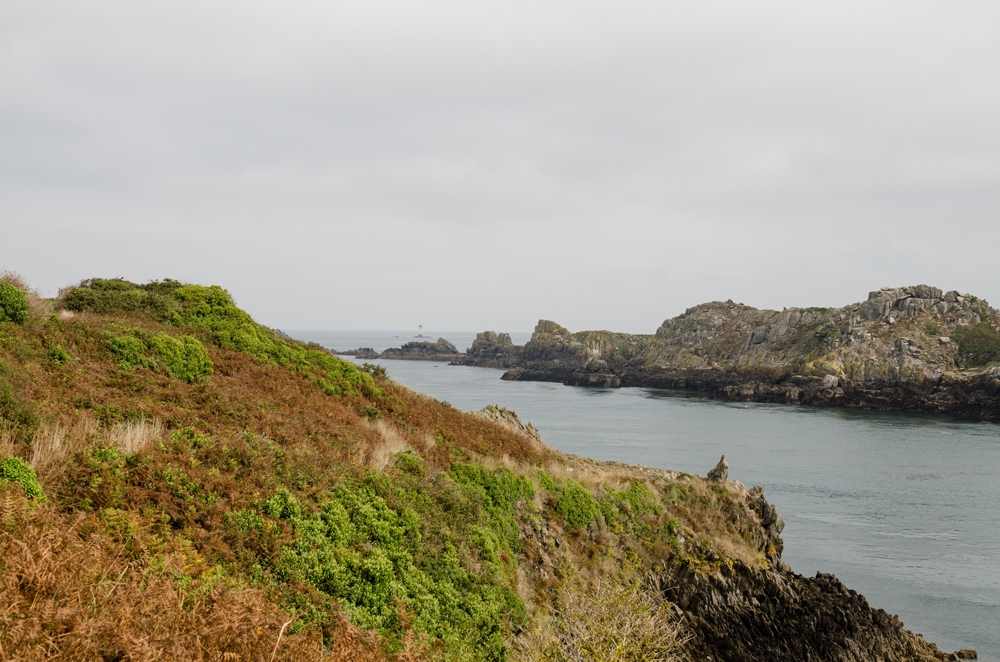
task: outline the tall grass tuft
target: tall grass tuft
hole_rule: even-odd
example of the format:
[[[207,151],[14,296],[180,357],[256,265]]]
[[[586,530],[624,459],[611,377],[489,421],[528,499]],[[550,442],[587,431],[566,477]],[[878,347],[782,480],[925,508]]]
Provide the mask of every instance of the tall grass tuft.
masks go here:
[[[555,606],[550,609],[549,626],[541,631],[525,634],[518,639],[514,662],[679,662],[685,659],[682,648],[686,640],[682,627],[672,613],[668,603],[659,600],[648,589],[605,581],[588,590],[562,589]]]

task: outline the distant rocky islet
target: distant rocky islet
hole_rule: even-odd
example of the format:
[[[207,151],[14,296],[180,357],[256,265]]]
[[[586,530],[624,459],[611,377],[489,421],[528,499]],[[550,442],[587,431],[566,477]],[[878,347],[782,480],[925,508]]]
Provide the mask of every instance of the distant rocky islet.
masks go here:
[[[505,369],[502,379],[559,382],[569,385],[607,387],[632,386],[703,391],[717,398],[758,402],[839,406],[948,413],[1000,422],[1000,313],[977,296],[924,285],[876,289],[865,301],[838,308],[788,308],[782,311],[758,309],[731,301],[700,304],[665,322],[651,335],[595,331],[572,332],[551,320],[540,320],[526,345],[514,345],[508,333],[481,332],[465,354],[442,337],[436,342],[412,342],[377,353],[369,347],[341,353],[364,359],[434,360],[464,365]]]

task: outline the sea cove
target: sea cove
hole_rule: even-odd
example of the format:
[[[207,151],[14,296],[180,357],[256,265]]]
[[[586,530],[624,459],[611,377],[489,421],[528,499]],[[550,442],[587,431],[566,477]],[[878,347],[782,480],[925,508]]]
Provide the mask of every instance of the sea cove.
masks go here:
[[[383,361],[391,377],[410,387],[468,411],[496,403],[516,410],[522,419],[534,423],[548,444],[568,453],[705,474],[724,452],[731,465],[730,479],[761,486],[786,519],[784,560],[799,574],[832,573],[867,597],[872,604],[900,617],[907,626],[948,650],[972,646],[984,660],[1000,660],[1000,530],[1000,426],[942,416],[716,401],[690,393],[637,388],[607,389],[571,387],[553,383],[500,381],[501,370],[415,361]],[[293,332],[294,336],[340,350],[368,344],[378,349],[408,340],[388,334],[329,332]],[[471,334],[442,334],[462,349],[471,342]],[[515,343],[528,334],[513,334]]]

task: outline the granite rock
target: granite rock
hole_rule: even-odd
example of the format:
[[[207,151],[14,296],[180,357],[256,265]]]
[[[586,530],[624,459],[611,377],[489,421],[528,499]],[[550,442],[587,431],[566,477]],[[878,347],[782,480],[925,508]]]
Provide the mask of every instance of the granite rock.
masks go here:
[[[725,455],[722,455],[721,459],[713,469],[708,472],[707,477],[709,481],[719,483],[725,483],[728,479],[729,464],[726,460]]]

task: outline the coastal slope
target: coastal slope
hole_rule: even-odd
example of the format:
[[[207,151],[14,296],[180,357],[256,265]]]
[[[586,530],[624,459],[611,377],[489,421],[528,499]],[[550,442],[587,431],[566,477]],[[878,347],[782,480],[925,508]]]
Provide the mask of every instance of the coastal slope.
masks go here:
[[[0,279],[0,600],[0,652],[10,659],[331,660],[569,660],[576,650],[609,652],[620,643],[621,628],[644,624],[628,638],[630,659],[758,661],[781,659],[924,661],[949,657],[828,576],[800,577],[781,560],[783,519],[760,487],[747,488],[718,468],[707,477],[565,455],[546,446],[537,431],[500,406],[469,414],[398,385],[377,365],[354,366],[316,345],[298,343],[256,323],[222,288],[161,281],[141,285],[118,279],[92,279],[47,301],[10,276]],[[632,343],[612,338],[627,363]]]

